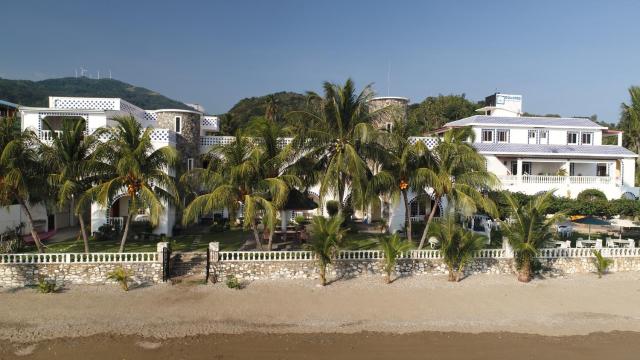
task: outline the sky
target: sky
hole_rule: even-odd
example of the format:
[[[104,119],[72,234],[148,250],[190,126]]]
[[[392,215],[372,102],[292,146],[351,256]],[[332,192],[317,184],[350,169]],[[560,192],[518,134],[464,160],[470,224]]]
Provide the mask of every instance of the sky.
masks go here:
[[[496,91],[523,95],[523,110],[538,114],[557,113],[567,116],[589,116],[596,113],[600,121],[617,122],[621,103],[628,101],[627,87],[640,84],[640,1],[501,1],[333,1],[274,0],[270,1],[142,1],[75,1],[21,0],[2,2],[3,53],[0,57],[0,78],[37,80],[75,75],[75,70],[84,66],[92,76],[112,74],[113,78],[154,90],[175,99],[204,105],[208,113],[223,113],[242,98],[282,91],[319,91],[323,81],[342,82],[350,76],[361,87],[371,83],[379,96],[405,96],[418,103],[428,96],[463,93],[471,100],[480,100]]]

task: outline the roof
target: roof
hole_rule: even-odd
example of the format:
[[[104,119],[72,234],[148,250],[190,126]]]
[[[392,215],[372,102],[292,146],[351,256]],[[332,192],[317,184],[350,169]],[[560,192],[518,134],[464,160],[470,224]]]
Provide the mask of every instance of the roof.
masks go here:
[[[496,143],[474,143],[473,146],[477,149],[479,153],[490,154],[501,154],[538,156],[565,157],[569,156],[594,157],[602,158],[607,157],[621,158],[638,157],[635,153],[623,147],[615,145],[601,145],[597,146],[581,145],[560,145],[526,144]]]
[[[0,100],[0,105],[7,107],[13,108],[16,109],[18,108],[18,105],[14,103],[9,102],[4,100]]]
[[[512,126],[540,127],[581,128],[606,129],[607,128],[585,118],[567,118],[545,117],[503,117],[483,115],[475,115],[469,117],[447,123],[444,127],[454,127],[474,125]]]

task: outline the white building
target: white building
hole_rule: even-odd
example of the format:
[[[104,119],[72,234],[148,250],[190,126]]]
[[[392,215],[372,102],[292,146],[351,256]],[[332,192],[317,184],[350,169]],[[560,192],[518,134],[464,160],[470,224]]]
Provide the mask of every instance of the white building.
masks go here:
[[[81,118],[87,121],[87,133],[92,133],[98,128],[115,126],[114,117],[132,115],[145,127],[154,128],[151,136],[154,148],[169,146],[178,148],[183,156],[183,161],[185,168],[196,166],[200,154],[215,142],[210,138],[219,138],[212,135],[219,131],[219,119],[214,116],[205,116],[201,111],[178,109],[144,110],[120,98],[49,97],[49,108],[20,107],[22,129],[32,129],[44,143],[53,140],[62,130],[62,121],[66,118]],[[123,194],[115,198],[110,206],[104,207],[96,203],[92,204],[90,217],[91,232],[97,231],[100,226],[108,222],[121,224],[128,213],[128,197],[124,191]],[[60,211],[49,211],[44,228],[51,230],[76,225],[77,220],[68,209]],[[166,204],[165,210],[158,225],[154,230],[155,233],[171,235],[176,219],[174,206]],[[20,223],[19,216],[12,216],[16,219],[7,219],[5,227],[13,227]]]

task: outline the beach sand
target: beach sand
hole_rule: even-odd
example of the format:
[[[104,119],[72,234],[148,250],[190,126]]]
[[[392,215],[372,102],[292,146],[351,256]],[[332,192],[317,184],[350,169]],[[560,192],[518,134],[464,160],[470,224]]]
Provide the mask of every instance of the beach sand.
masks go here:
[[[107,356],[94,358],[144,358],[160,352],[163,358],[170,358],[169,353],[181,354],[180,349],[194,348],[193,355],[217,354],[226,359],[250,357],[258,352],[261,358],[325,358],[331,350],[334,358],[374,358],[392,351],[400,351],[405,355],[385,358],[424,358],[418,355],[440,348],[443,352],[436,358],[466,354],[465,358],[491,358],[491,354],[515,355],[520,347],[524,355],[571,348],[574,354],[595,355],[602,351],[614,352],[615,358],[629,354],[639,355],[640,331],[640,273],[617,273],[599,279],[593,274],[574,275],[562,278],[537,279],[528,284],[518,283],[513,276],[489,275],[471,276],[459,283],[448,283],[443,276],[401,278],[388,286],[378,277],[339,280],[324,288],[316,286],[316,281],[261,281],[249,283],[244,290],[231,290],[222,285],[199,285],[195,282],[138,288],[126,293],[115,286],[74,286],[55,294],[38,294],[33,289],[1,290],[0,342],[3,353],[38,358],[48,353],[67,354],[71,351],[127,349],[140,356]],[[293,353],[282,352],[289,347]]]

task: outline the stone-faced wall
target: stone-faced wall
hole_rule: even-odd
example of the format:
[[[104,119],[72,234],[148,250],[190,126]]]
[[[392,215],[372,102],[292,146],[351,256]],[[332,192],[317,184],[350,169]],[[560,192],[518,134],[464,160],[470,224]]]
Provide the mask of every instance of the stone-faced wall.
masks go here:
[[[367,105],[370,112],[374,112],[382,109],[387,108],[379,113],[372,117],[371,122],[377,128],[386,129],[386,123],[394,123],[395,120],[399,121],[406,120],[408,111],[408,99],[397,97],[378,97],[370,100]]]
[[[154,284],[162,282],[162,262],[151,262],[147,263],[70,263],[48,264],[0,264],[0,287],[20,287],[37,284],[39,276],[43,276],[46,281],[55,281],[58,286],[73,284],[91,285],[111,283],[116,282],[107,279],[108,273],[121,266],[126,269],[132,271],[132,282],[135,284]]]
[[[199,151],[201,119],[202,115],[200,113],[189,111],[181,111],[175,110],[171,111],[159,110],[156,112],[157,118],[157,127],[175,131],[175,118],[179,116],[181,119],[181,133],[177,134],[177,148],[181,155],[182,161],[186,167],[186,158],[193,158],[197,163]]]

